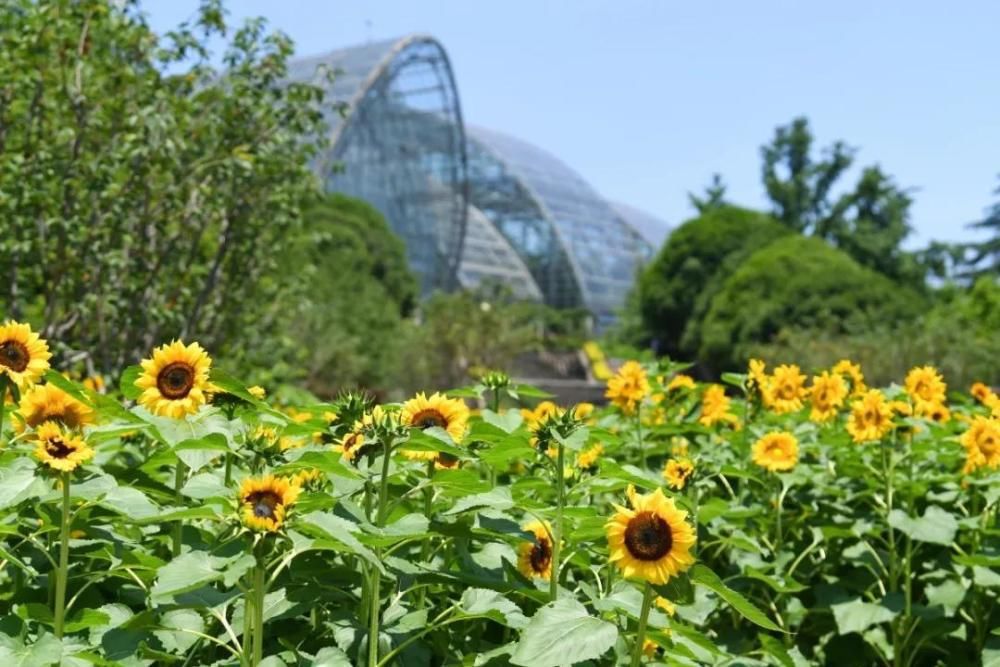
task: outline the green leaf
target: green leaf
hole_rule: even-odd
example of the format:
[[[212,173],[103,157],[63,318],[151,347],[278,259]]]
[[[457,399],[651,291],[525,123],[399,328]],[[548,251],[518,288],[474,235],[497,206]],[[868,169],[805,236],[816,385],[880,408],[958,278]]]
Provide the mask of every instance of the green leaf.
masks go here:
[[[501,486],[484,493],[475,494],[458,500],[452,507],[443,513],[446,517],[474,509],[486,507],[498,510],[504,510],[513,507],[514,503],[511,494],[510,488]]]
[[[745,577],[758,580],[764,582],[775,591],[781,593],[793,593],[808,589],[806,586],[790,578],[781,579],[767,575],[749,566],[744,574]]]
[[[937,506],[931,505],[926,509],[923,517],[916,519],[911,518],[904,511],[897,509],[892,511],[889,516],[889,525],[902,532],[914,540],[949,546],[953,542],[958,529],[958,522],[954,515]]]
[[[708,588],[717,594],[746,619],[759,626],[772,631],[783,632],[771,619],[742,595],[727,587],[719,577],[709,568],[701,564],[695,564],[690,570],[689,575],[692,581]]]
[[[200,614],[191,609],[177,609],[165,613],[159,622],[164,629],[153,633],[160,641],[168,652],[178,654],[183,654],[199,641],[199,637],[191,632],[203,633],[205,629],[205,624]]]
[[[381,560],[369,549],[359,539],[355,534],[360,532],[360,527],[356,524],[342,518],[329,513],[314,511],[298,518],[299,522],[308,526],[312,526],[341,544],[348,550],[360,556],[384,572]]]
[[[928,600],[929,606],[939,606],[943,607],[947,616],[953,615],[961,604],[967,592],[967,587],[958,581],[952,580],[947,580],[938,585],[928,585],[925,589],[925,594]]]
[[[48,488],[46,484],[36,476],[36,464],[26,458],[19,458],[14,460],[6,468],[0,468],[0,509],[10,507],[30,498],[36,497],[46,492]]]
[[[158,516],[161,509],[151,501],[147,496],[136,488],[116,486],[108,491],[100,501],[101,506],[124,515],[132,519],[143,520]]]
[[[795,663],[782,643],[782,642],[771,636],[761,633],[757,636],[765,652],[772,657],[783,667],[795,667]]]
[[[174,446],[173,450],[176,454],[192,471],[196,472],[212,461],[218,458],[220,454],[230,451],[226,437],[219,433],[213,433],[201,438],[182,441]]]
[[[119,389],[121,393],[126,399],[133,400],[137,400],[143,391],[134,384],[144,371],[140,365],[134,365],[126,368],[122,373],[119,383]]]
[[[874,625],[890,621],[896,616],[895,612],[880,604],[869,603],[859,599],[830,606],[840,635],[844,635],[853,632],[861,633]]]
[[[509,409],[504,413],[497,413],[487,409],[483,409],[481,415],[484,421],[502,430],[507,433],[511,433],[517,429],[523,421],[523,418],[518,410],[514,409]]]
[[[77,400],[91,407],[94,405],[91,399],[78,384],[68,379],[58,372],[50,369],[45,373],[44,377],[47,382],[57,387]]]
[[[516,604],[496,591],[480,588],[466,589],[462,596],[459,609],[460,613],[470,616],[485,616],[499,623],[515,629],[520,629],[528,625],[528,620]]]
[[[527,667],[561,667],[599,658],[612,648],[618,638],[618,630],[613,624],[590,616],[583,605],[573,599],[561,599],[541,607],[525,628],[511,658],[511,664]]]
[[[5,667],[40,667],[59,664],[62,660],[63,648],[62,642],[53,635],[49,634],[43,634],[30,645],[25,645],[17,638],[1,637],[7,641],[0,642],[0,663]]]
[[[466,449],[456,447],[450,435],[440,427],[434,427],[423,430],[417,429],[410,429],[410,438],[401,445],[402,449],[417,451],[431,451],[444,452],[461,459],[470,459],[470,452]]]
[[[547,399],[555,397],[554,395],[532,385],[524,384],[517,384],[512,387],[516,394],[523,397]]]
[[[156,581],[151,589],[151,601],[156,604],[168,601],[172,596],[195,589],[209,583],[223,578],[222,567],[225,563],[226,559],[214,557],[204,551],[193,551],[181,555],[159,568]]]
[[[279,474],[305,469],[314,469],[341,477],[352,479],[357,479],[361,477],[356,470],[347,466],[341,462],[341,454],[331,451],[323,451],[293,449],[286,451],[286,456],[295,458],[280,466],[275,472]]]
[[[317,652],[311,663],[314,667],[353,667],[347,654],[339,648],[335,647],[326,647]]]
[[[188,497],[200,500],[213,497],[228,497],[234,494],[234,491],[225,486],[222,479],[218,475],[211,473],[200,473],[190,478],[182,489],[182,493]]]

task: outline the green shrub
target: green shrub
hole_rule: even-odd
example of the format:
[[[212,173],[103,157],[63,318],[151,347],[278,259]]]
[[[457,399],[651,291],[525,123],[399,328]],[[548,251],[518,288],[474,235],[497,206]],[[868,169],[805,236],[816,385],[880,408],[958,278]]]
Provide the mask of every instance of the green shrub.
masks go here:
[[[675,356],[691,357],[697,351],[701,317],[708,309],[708,305],[726,277],[752,252],[791,232],[765,214],[733,206],[724,206],[705,213],[686,222],[673,232],[657,256],[643,272],[639,281],[639,304],[644,342],[653,342],[659,351]]]
[[[769,343],[751,347],[752,354],[773,364],[795,359],[806,370],[825,369],[845,357],[861,363],[870,384],[877,386],[900,380],[911,367],[930,363],[939,369],[952,389],[966,390],[972,382],[982,381],[994,386],[1000,384],[1000,341],[994,333],[1000,328],[1000,287],[992,279],[982,279],[970,290],[945,289],[939,292],[936,305],[921,318],[892,327],[884,325],[873,330],[849,334],[798,328],[785,329]]]
[[[877,325],[889,325],[911,319],[927,306],[920,295],[899,286],[884,276],[862,267],[844,253],[815,238],[794,236],[777,241],[753,254],[727,279],[713,300],[704,320],[699,359],[717,369],[736,367],[754,345],[771,341],[782,329],[796,327],[829,331],[839,334],[870,330]]]
[[[284,271],[302,276],[303,287],[297,298],[277,304],[291,350],[290,358],[301,370],[306,387],[322,396],[329,396],[341,388],[359,386],[382,389],[396,379],[400,370],[400,329],[415,306],[418,290],[416,280],[408,269],[403,242],[394,235],[383,216],[366,202],[340,194],[333,194],[317,202],[304,212],[303,231],[290,239],[283,261]]]

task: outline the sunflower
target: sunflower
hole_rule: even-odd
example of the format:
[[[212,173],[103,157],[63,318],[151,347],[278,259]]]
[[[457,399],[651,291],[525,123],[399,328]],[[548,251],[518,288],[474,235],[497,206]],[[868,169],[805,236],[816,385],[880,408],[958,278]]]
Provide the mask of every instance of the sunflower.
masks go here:
[[[534,409],[521,408],[521,414],[527,427],[531,430],[551,416],[561,414],[562,409],[553,402],[548,400],[538,403]]]
[[[654,601],[656,606],[669,616],[674,616],[676,612],[676,606],[670,601],[668,599],[661,596],[657,596]]]
[[[626,413],[632,413],[640,402],[650,394],[650,386],[645,369],[637,361],[628,361],[622,365],[617,374],[608,380],[605,396]]]
[[[83,386],[94,393],[104,393],[106,386],[103,376],[97,375],[87,377],[83,381]]]
[[[651,658],[655,656],[659,648],[658,644],[652,640],[648,639],[643,640],[642,652],[644,656]]]
[[[793,434],[786,432],[775,432],[764,435],[755,442],[752,449],[752,459],[754,463],[770,471],[774,472],[791,470],[796,464],[798,460],[798,442]]]
[[[818,376],[813,377],[809,393],[811,405],[810,418],[813,422],[823,423],[828,421],[836,416],[838,410],[843,404],[848,392],[847,384],[841,376],[824,371]]]
[[[941,403],[931,404],[920,404],[920,415],[938,423],[946,423],[950,421],[952,417],[950,410],[946,405]]]
[[[324,476],[320,470],[313,468],[309,468],[307,469],[302,469],[291,475],[288,479],[292,484],[301,488],[305,488],[314,482],[321,482]]]
[[[993,469],[1000,468],[1000,418],[976,416],[968,428],[959,439],[966,451],[966,462],[962,472],[968,474],[982,467]]]
[[[282,526],[288,509],[296,500],[301,490],[299,485],[286,479],[269,474],[259,479],[248,478],[243,481],[239,491],[239,503],[243,510],[243,523],[252,530],[275,532]]]
[[[780,414],[795,412],[801,409],[807,392],[805,385],[806,376],[802,374],[798,366],[793,364],[784,364],[776,367],[769,381],[769,385],[764,393],[765,405],[774,412]]]
[[[421,429],[433,427],[438,427],[446,430],[455,442],[460,442],[464,436],[469,415],[469,411],[464,401],[457,399],[452,399],[438,393],[433,393],[429,398],[422,393],[418,393],[415,397],[404,403],[400,414],[400,420],[403,425]]]
[[[356,422],[352,430],[344,435],[336,445],[334,445],[334,449],[339,449],[343,456],[349,460],[354,460],[365,443],[365,437],[362,431],[363,426],[361,422]]]
[[[35,428],[47,421],[56,422],[69,429],[77,429],[94,422],[94,414],[91,408],[52,384],[32,386],[22,394],[19,406],[19,412],[24,424],[15,422],[15,430],[23,431],[24,426]]]
[[[981,382],[974,382],[970,388],[970,393],[976,400],[985,405],[989,405],[991,398],[995,398],[995,394],[989,386]]]
[[[699,423],[705,426],[710,426],[720,421],[733,423],[736,419],[735,415],[728,412],[731,404],[731,399],[726,396],[724,388],[720,385],[716,384],[712,384],[707,387],[702,397],[702,409]]]
[[[602,443],[598,443],[593,446],[581,452],[577,456],[577,467],[582,470],[591,468],[595,466],[598,460],[603,453],[604,447]]]
[[[685,389],[686,390],[691,390],[695,389],[696,385],[692,377],[685,374],[676,374],[670,381],[665,388],[668,393],[673,391]]]
[[[615,504],[616,514],[605,524],[610,550],[609,561],[616,563],[626,577],[637,577],[656,585],[663,585],[671,578],[688,569],[695,562],[691,550],[696,540],[693,528],[686,522],[687,512],[677,508],[672,498],[665,497],[661,489],[656,489],[653,493],[642,495],[630,492],[631,510]]]
[[[0,375],[4,375],[19,388],[24,389],[36,383],[49,368],[50,353],[46,341],[33,332],[28,324],[8,321],[0,326]]]
[[[573,409],[574,417],[579,420],[584,420],[591,416],[594,411],[595,407],[592,403],[587,402],[583,402],[576,405]]]
[[[912,398],[916,405],[919,413],[925,413],[930,411],[930,406],[942,404],[946,401],[946,386],[941,376],[933,366],[924,366],[911,369],[905,380],[905,391]]]
[[[259,400],[263,400],[266,396],[266,390],[262,387],[258,385],[255,385],[248,388],[247,391],[250,395]]]
[[[682,490],[694,471],[694,465],[689,459],[685,458],[679,459],[669,459],[666,463],[663,472],[663,476],[667,481],[670,487],[677,490]]]
[[[861,398],[853,402],[847,424],[847,429],[856,443],[879,440],[892,429],[892,407],[885,399],[884,395],[877,389],[867,390]]]
[[[759,398],[763,398],[769,389],[770,379],[766,371],[766,363],[762,360],[753,358],[748,361],[748,371],[747,376],[749,392],[756,394]]]
[[[94,451],[85,442],[82,438],[64,432],[57,423],[49,421],[40,425],[37,431],[38,444],[33,456],[53,469],[69,473],[94,456]]]
[[[524,541],[518,548],[518,568],[520,572],[530,579],[537,577],[548,581],[551,575],[552,555],[552,546],[551,529],[548,523],[535,520],[524,526],[524,531],[534,534],[534,541]]]
[[[853,397],[858,397],[864,394],[867,390],[862,370],[859,364],[854,363],[847,359],[842,359],[833,366],[832,372],[847,379],[850,385],[850,395]]]
[[[154,350],[152,357],[141,362],[143,373],[134,384],[144,391],[137,401],[155,415],[180,418],[194,413],[207,402],[206,392],[210,390],[209,373],[212,361],[206,351],[197,343],[185,346],[183,342],[177,340]]]

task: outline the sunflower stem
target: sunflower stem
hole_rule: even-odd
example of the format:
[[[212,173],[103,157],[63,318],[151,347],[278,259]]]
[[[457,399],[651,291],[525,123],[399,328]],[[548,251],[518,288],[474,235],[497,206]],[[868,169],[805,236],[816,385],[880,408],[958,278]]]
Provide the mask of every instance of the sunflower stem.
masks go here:
[[[565,501],[565,477],[564,473],[565,463],[565,448],[563,443],[559,440],[558,447],[556,476],[557,496],[557,510],[553,534],[552,557],[550,583],[550,597],[552,601],[557,600],[558,595],[562,536],[563,530],[563,512]]]
[[[647,580],[644,584],[644,593],[635,643],[632,654],[631,667],[639,667],[642,655],[648,619],[654,596],[654,592],[650,583]]]
[[[8,390],[9,377],[5,374],[0,374],[0,443],[3,443],[3,427],[5,412],[5,402]]]
[[[378,644],[380,617],[380,573],[374,566],[371,570],[371,592],[369,626],[368,659],[368,667],[376,667],[378,663]],[[388,483],[391,448],[389,444],[383,443],[383,457],[379,491],[378,508],[376,518],[376,524],[379,528],[384,526],[386,515],[388,496]],[[381,548],[375,552],[377,557],[381,558]]]
[[[640,457],[640,461],[644,469],[646,466],[646,455],[642,429],[641,414],[641,402],[636,405],[635,418]]]
[[[181,490],[184,484],[186,472],[186,464],[179,459],[176,464],[174,489],[175,493],[175,503],[180,507],[182,500],[182,495]],[[172,556],[176,557],[180,555],[181,551],[183,522],[178,520],[174,525],[172,543]]]
[[[60,537],[60,544],[59,563],[56,574],[56,591],[54,605],[54,631],[57,638],[62,638],[64,626],[65,603],[68,568],[70,525],[70,472],[63,472],[60,477],[63,491]]]
[[[263,657],[263,611],[266,588],[265,566],[259,561],[254,571],[254,580],[253,591],[255,599],[253,625],[253,659],[252,666],[255,667],[260,664]]]
[[[231,484],[232,478],[232,455],[227,452],[225,456],[225,467],[224,482],[227,487]]]
[[[432,487],[429,483],[423,490],[424,510],[425,517],[430,521],[433,510],[433,498],[434,492]],[[431,543],[430,538],[425,538],[422,543],[420,561],[421,564],[426,563],[431,553]],[[427,587],[421,587],[419,591],[416,607],[418,609],[423,607],[426,596]],[[434,462],[430,460],[427,464],[427,478],[429,482],[434,472]]]

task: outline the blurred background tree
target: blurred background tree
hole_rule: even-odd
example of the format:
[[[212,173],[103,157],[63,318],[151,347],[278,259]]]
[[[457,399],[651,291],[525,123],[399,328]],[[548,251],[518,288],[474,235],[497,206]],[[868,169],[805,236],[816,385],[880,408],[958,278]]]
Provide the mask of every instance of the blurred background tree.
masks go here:
[[[318,190],[310,165],[322,135],[321,89],[283,81],[292,43],[280,33],[267,33],[259,19],[228,33],[220,2],[205,1],[193,21],[160,39],[149,30],[135,2],[109,3],[103,0],[8,1],[0,13],[0,216],[5,227],[0,239],[2,315],[33,321],[53,346],[59,367],[77,366],[110,375],[141,358],[153,346],[177,336],[198,340],[216,353],[235,362],[252,346],[261,346],[288,323],[272,320],[269,306],[287,290],[292,277],[281,273],[275,249],[301,228],[300,206]],[[224,77],[208,66],[208,42],[227,33],[232,36],[223,56]]]

